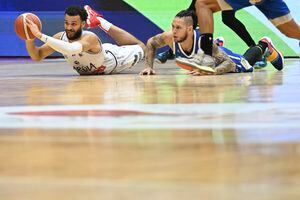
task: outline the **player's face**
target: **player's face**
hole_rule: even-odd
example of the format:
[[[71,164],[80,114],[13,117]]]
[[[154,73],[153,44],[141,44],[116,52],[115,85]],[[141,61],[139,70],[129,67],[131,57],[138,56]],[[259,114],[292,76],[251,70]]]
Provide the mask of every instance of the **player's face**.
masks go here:
[[[183,42],[187,39],[188,35],[189,26],[187,26],[186,22],[181,18],[174,18],[173,22],[172,23],[172,29],[173,37],[174,41],[179,43]]]
[[[84,28],[84,23],[81,19],[79,15],[74,16],[70,16],[66,14],[64,24],[67,37],[70,40],[75,40],[81,37],[83,26]]]

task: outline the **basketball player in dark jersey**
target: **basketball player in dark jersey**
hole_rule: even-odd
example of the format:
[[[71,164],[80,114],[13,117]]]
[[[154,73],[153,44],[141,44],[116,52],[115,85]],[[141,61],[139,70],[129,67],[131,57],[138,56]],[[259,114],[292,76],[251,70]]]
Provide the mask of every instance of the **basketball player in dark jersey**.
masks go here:
[[[213,28],[213,13],[222,10],[222,19],[224,23],[240,36],[243,41],[250,47],[255,45],[254,41],[245,27],[235,16],[235,11],[253,5],[257,7],[282,33],[291,38],[300,39],[300,30],[299,26],[292,17],[288,8],[284,1],[280,0],[213,0],[193,0],[189,8],[191,10],[195,10],[197,13],[200,30],[203,32],[203,41],[201,41],[201,46],[209,56],[211,50],[212,40],[208,40],[207,37],[212,38]],[[168,57],[172,57],[171,51],[167,52],[164,52],[157,56],[157,60],[162,63],[166,61]]]
[[[244,56],[234,53],[228,49],[214,45],[212,54],[213,62],[207,61],[204,53],[201,47],[201,34],[199,29],[194,30],[193,26],[194,22],[193,11],[183,10],[176,15],[172,24],[172,31],[165,32],[157,35],[149,39],[147,43],[147,51],[145,69],[140,73],[143,75],[148,75],[155,74],[153,67],[154,54],[156,49],[167,45],[171,47],[175,55],[180,66],[193,71],[193,66],[199,66],[202,73],[223,74],[229,72],[249,72],[254,71],[252,67],[256,61],[260,59],[267,47],[273,52],[280,53],[273,45],[269,38],[264,38],[255,46],[253,51],[247,51]],[[283,62],[278,62],[273,66],[280,71],[283,67]]]

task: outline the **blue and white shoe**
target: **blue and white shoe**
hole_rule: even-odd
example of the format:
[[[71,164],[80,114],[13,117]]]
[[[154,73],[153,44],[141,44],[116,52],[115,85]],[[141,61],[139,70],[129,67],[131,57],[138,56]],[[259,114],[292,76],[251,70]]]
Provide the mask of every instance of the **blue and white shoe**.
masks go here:
[[[167,62],[167,60],[171,60],[175,58],[175,57],[171,50],[167,50],[167,51],[162,52],[156,55],[155,62],[161,64],[163,64]]]
[[[277,49],[276,48],[272,42],[270,38],[266,37],[263,37],[260,41],[268,44],[268,50],[270,54],[268,57],[266,57],[268,61],[270,61],[273,66],[278,70],[282,70],[284,66],[284,58],[281,52]]]

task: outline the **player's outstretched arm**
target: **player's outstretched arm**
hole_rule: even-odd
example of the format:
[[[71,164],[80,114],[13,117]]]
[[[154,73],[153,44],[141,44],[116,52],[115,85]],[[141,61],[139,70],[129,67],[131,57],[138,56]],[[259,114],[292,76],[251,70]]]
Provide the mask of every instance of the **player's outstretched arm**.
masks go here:
[[[76,41],[71,43],[63,41],[53,37],[51,37],[41,33],[37,26],[31,21],[27,19],[26,24],[30,29],[33,35],[42,41],[47,45],[56,51],[61,53],[65,55],[66,54],[76,54],[80,53],[84,51],[88,51],[93,48],[99,44],[96,37],[90,36],[88,36],[84,38],[79,41]],[[32,43],[31,46],[29,43],[29,48],[32,47]],[[99,46],[98,53],[100,48]]]
[[[145,58],[146,58],[145,64],[145,68],[141,73],[140,71],[140,75],[151,75],[155,74],[155,72],[153,68],[153,66],[155,55],[157,49],[165,46],[170,44],[169,40],[172,40],[172,35],[166,32],[164,32],[164,33],[156,35],[152,37],[147,41],[146,50],[146,54]]]
[[[55,50],[46,44],[43,45],[39,47],[36,46],[34,42],[34,39],[30,40],[26,40],[25,42],[27,51],[28,51],[29,55],[30,56],[32,60],[36,61],[40,61],[50,55],[55,52]],[[57,39],[61,37],[60,36],[62,32],[56,34],[52,37]]]

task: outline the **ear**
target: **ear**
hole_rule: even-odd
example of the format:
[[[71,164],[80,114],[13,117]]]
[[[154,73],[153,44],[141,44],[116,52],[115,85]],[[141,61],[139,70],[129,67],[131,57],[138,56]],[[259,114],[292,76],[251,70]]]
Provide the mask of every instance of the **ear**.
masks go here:
[[[83,29],[86,25],[86,21],[83,21],[81,25],[81,26]]]
[[[193,29],[194,31],[193,26],[189,26],[188,29],[188,31],[193,31]]]

